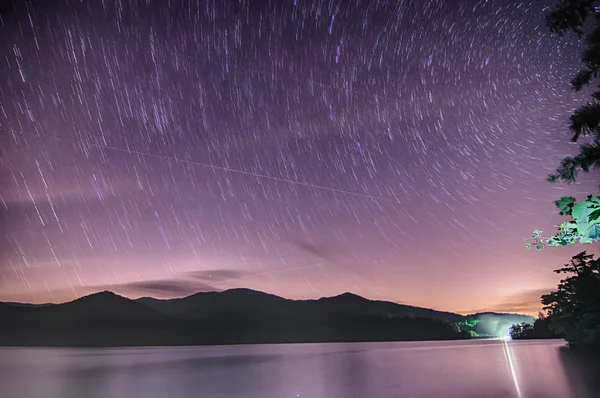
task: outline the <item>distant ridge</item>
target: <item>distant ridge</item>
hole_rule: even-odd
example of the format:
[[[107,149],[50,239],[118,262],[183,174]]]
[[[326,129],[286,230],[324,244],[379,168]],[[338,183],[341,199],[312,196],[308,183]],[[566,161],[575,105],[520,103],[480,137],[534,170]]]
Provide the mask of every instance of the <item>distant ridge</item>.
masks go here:
[[[191,317],[200,317],[207,312],[215,311],[213,305],[217,303],[221,306],[220,310],[245,308],[249,306],[256,310],[268,312],[276,311],[279,306],[286,306],[285,311],[303,310],[308,309],[313,311],[334,312],[348,312],[375,315],[406,317],[420,317],[459,322],[466,317],[459,314],[377,300],[370,300],[356,294],[347,292],[334,296],[308,300],[290,300],[271,294],[244,288],[226,290],[222,292],[201,292],[186,297],[174,299],[157,299],[145,297],[134,300],[165,314],[186,314]],[[254,308],[259,303],[278,305],[262,309]]]
[[[109,346],[276,343],[308,342],[436,340],[461,339],[482,335],[491,335],[509,327],[513,323],[534,320],[529,316],[487,313],[465,316],[458,314],[382,301],[373,301],[351,293],[311,300],[292,300],[249,289],[231,289],[221,292],[197,293],[187,297],[167,300],[145,297],[134,300],[106,291],[85,296],[73,301],[60,304],[34,305],[15,303],[0,303],[0,345],[35,346]]]

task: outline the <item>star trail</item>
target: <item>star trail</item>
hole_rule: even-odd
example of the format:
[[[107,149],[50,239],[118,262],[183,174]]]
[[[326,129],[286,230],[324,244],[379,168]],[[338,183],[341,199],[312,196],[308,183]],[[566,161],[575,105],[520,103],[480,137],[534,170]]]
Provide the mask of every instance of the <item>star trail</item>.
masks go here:
[[[551,35],[544,20],[554,1],[396,0],[197,0],[52,1],[5,2],[0,13],[0,179],[0,300],[36,302],[65,301],[106,288],[128,296],[179,297],[200,291],[247,287],[292,298],[315,298],[349,291],[368,297],[461,312],[485,309],[537,313],[540,292],[554,286],[558,278],[551,271],[580,248],[551,249],[539,252],[525,250],[523,239],[537,228],[551,231],[559,219],[551,202],[566,193],[581,197],[596,185],[590,178],[572,186],[552,185],[544,180],[564,156],[576,152],[577,147],[569,143],[568,116],[586,97],[570,92],[569,81],[579,67],[577,37]]]

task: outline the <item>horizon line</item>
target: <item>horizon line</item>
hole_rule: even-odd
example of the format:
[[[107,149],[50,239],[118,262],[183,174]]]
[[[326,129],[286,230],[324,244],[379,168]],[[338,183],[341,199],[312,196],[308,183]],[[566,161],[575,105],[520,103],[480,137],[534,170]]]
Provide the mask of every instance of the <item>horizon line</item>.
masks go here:
[[[351,295],[372,302],[383,302],[408,307],[421,309],[450,314],[458,315],[468,317],[466,316],[489,313],[492,314],[517,315],[524,315],[536,318],[529,313],[524,313],[504,311],[497,311],[484,309],[477,311],[457,311],[441,310],[393,301],[367,298],[358,294],[348,291],[330,296],[322,296],[317,298],[297,299],[287,298],[276,294],[254,289],[241,287],[220,290],[200,291],[182,296],[178,297],[164,298],[158,298],[147,295],[142,295],[136,298],[126,295],[120,294],[108,289],[101,289],[97,291],[79,296],[75,299],[64,301],[33,303],[17,301],[0,301],[0,304],[34,306],[45,306],[66,304],[72,302],[88,297],[104,293],[110,293],[128,300],[135,301],[146,298],[163,301],[178,300],[185,299],[199,294],[220,293],[224,293],[230,291],[250,291],[291,301],[318,301],[324,299],[329,299],[339,297],[345,295]]]

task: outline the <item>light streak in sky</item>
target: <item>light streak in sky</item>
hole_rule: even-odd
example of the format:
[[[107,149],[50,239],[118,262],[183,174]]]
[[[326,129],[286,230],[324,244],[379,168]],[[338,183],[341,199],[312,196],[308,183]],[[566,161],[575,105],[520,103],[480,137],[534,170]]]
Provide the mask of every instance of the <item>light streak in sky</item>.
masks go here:
[[[169,156],[150,153],[106,145],[91,143],[87,142],[86,145],[93,147],[142,156],[162,159],[168,161],[172,161],[176,163],[182,163],[205,167],[217,170],[265,179],[293,184],[315,189],[319,189],[346,195],[362,197],[376,201],[381,201],[396,204],[403,204],[398,200],[370,195],[371,194],[344,190],[291,179],[271,176],[264,174],[256,173],[213,164],[190,160],[187,160]],[[74,144],[78,144],[70,140],[67,140],[54,137],[49,137],[57,141],[68,142]],[[98,196],[102,199],[95,175],[93,175]]]
[[[5,229],[0,279],[16,296],[25,301],[51,301],[44,280],[60,302],[74,298],[65,272],[69,272],[78,295],[76,269],[86,290],[104,286],[105,274],[116,273],[115,280],[173,280],[168,264],[214,265],[215,271],[237,264],[230,253],[253,257],[245,272],[266,272],[263,277],[238,281],[240,285],[287,296],[336,295],[343,288],[372,293],[374,278],[353,275],[378,275],[381,298],[448,310],[472,305],[472,286],[478,286],[477,297],[487,306],[510,307],[491,286],[520,284],[543,263],[552,270],[556,255],[517,259],[525,249],[515,230],[529,231],[533,222],[547,229],[554,223],[553,199],[596,190],[597,183],[591,181],[560,189],[547,184],[544,178],[572,148],[564,123],[581,102],[566,86],[580,62],[579,50],[542,27],[545,21],[539,2],[479,2],[474,13],[472,0],[419,2],[406,9],[397,2],[365,0],[328,2],[291,0],[286,2],[189,2],[183,14],[165,2],[122,1],[116,8],[89,1],[85,8],[58,1],[51,12],[40,2],[16,2],[3,30],[13,52],[0,67],[5,83],[0,91],[0,166],[12,180],[0,183],[0,211]],[[317,266],[286,275],[273,273],[279,268],[315,263],[313,252],[299,252],[280,237],[314,241],[340,253],[340,262],[327,271]],[[132,17],[126,30],[121,29],[123,11]],[[431,294],[415,288],[416,283],[426,283]],[[550,273],[538,283],[555,283]],[[530,303],[536,314],[539,299]]]

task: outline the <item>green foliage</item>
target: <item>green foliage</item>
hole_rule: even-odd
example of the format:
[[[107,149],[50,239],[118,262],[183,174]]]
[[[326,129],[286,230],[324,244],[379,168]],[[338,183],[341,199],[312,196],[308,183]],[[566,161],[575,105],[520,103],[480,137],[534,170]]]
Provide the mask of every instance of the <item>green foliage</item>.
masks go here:
[[[471,338],[478,338],[483,337],[482,335],[475,331],[471,330],[469,331],[468,331],[470,339]]]
[[[461,332],[465,332],[469,334],[470,338],[478,338],[483,336],[476,328],[478,324],[480,324],[481,320],[474,318],[467,318],[466,320],[456,323],[457,326]]]
[[[548,317],[540,317],[532,328],[534,336],[545,333],[549,335],[556,334],[561,336],[571,343],[600,344],[600,259],[595,259],[584,251],[573,257],[569,264],[555,272],[569,275],[558,284],[557,290],[542,296],[542,302],[548,312]],[[572,89],[579,91],[591,84],[594,79],[600,77],[600,13],[595,12],[595,0],[559,0],[557,7],[546,19],[551,31],[560,34],[572,29],[580,38],[584,36],[584,29],[589,32],[586,37],[586,48],[582,56],[583,69],[571,81]],[[562,246],[578,243],[591,243],[600,240],[600,197],[589,195],[586,200],[578,202],[572,197],[562,197],[554,203],[561,214],[571,219],[561,223],[556,234],[548,238],[544,238],[540,230],[535,230],[527,247],[535,246],[538,250],[548,246]],[[580,152],[576,156],[564,158],[554,174],[550,175],[548,180],[553,183],[559,181],[570,183],[575,181],[580,170],[586,172],[600,167],[600,90],[592,94],[593,100],[582,106],[572,114],[570,129],[573,134],[572,141],[577,141],[581,136],[592,135],[591,142],[580,146]],[[511,333],[518,337],[530,335],[530,329],[523,324],[511,327]],[[593,13],[594,26],[589,30],[584,26]]]
[[[547,310],[550,321],[550,328],[570,342],[590,344],[600,344],[600,259],[593,259],[594,255],[589,255],[585,252],[581,252],[572,258],[569,264],[555,272],[570,275],[559,283],[557,290],[542,296],[542,302]]]
[[[567,215],[571,213],[574,205],[576,201],[576,198],[570,196],[568,197],[561,197],[559,200],[555,201],[555,206],[559,209],[560,213],[558,214],[563,215]]]
[[[595,0],[559,0],[558,5],[547,17],[547,24],[551,31],[561,35],[570,30],[574,31],[580,38],[584,36],[584,27],[589,32],[585,39],[586,48],[582,55],[582,63],[584,67],[571,81],[571,86],[575,91],[579,91],[591,84],[594,79],[600,77],[600,13],[595,11]],[[527,248],[535,247],[540,250],[548,246],[563,246],[579,243],[591,243],[600,240],[600,197],[588,196],[587,200],[577,203],[574,197],[563,197],[555,202],[560,214],[572,218],[558,225],[558,232],[553,236],[545,238],[540,230],[534,231],[531,238],[532,242],[525,243]],[[574,111],[570,118],[570,129],[573,135],[571,140],[575,142],[582,136],[592,136],[591,142],[581,146],[578,155],[565,157],[555,172],[548,177],[550,183],[561,181],[569,183],[575,182],[580,171],[587,172],[600,167],[600,90],[592,94],[593,100]],[[594,26],[588,30],[586,23],[592,18]]]
[[[475,327],[479,322],[480,324],[480,319],[479,319],[470,318],[462,322],[458,322],[460,323],[458,325],[462,327],[467,327],[471,328]]]
[[[526,242],[526,248],[535,247],[540,250],[548,246],[565,246],[569,244],[582,243],[592,243],[600,240],[600,197],[589,195],[586,200],[578,202],[572,197],[563,197],[556,201],[555,204],[561,215],[569,216],[571,219],[560,224],[558,228],[558,232],[553,236],[546,238],[542,237],[542,231],[538,230],[534,231],[531,238],[533,242]]]

